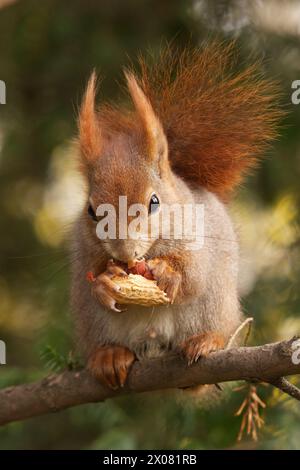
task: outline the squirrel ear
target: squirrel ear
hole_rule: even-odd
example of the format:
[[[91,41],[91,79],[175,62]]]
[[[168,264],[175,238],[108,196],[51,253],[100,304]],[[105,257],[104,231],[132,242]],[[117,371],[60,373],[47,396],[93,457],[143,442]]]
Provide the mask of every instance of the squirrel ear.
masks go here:
[[[136,78],[131,72],[125,72],[128,88],[136,110],[140,117],[146,133],[148,155],[153,160],[157,159],[167,154],[168,145],[166,137],[159,119],[154,112],[150,102],[138,84]]]
[[[81,155],[86,162],[89,162],[99,156],[101,149],[101,135],[95,107],[96,84],[97,80],[95,71],[93,71],[87,85],[80,109],[78,121],[79,136]]]

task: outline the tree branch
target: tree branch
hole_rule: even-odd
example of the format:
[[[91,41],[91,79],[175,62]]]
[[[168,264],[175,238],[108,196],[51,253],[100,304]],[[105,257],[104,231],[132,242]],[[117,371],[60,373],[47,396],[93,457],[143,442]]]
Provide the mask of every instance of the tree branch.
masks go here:
[[[103,387],[85,370],[72,372],[67,371],[60,374],[52,375],[38,382],[6,388],[0,391],[0,425],[64,409],[86,403],[97,402],[132,392],[141,392],[177,388],[182,388],[202,384],[210,384],[240,380],[246,380],[266,382],[273,384],[294,397],[300,399],[299,394],[286,385],[286,381],[282,381],[282,377],[296,374],[300,374],[300,364],[292,363],[293,342],[297,339],[293,337],[290,341],[286,341],[254,347],[243,347],[218,351],[202,358],[195,364],[187,368],[186,362],[177,354],[171,353],[163,357],[134,363],[125,387],[118,391],[113,391]]]
[[[296,386],[283,377],[279,378],[268,382],[270,383],[270,384],[279,389],[283,392],[296,399],[300,401],[300,389]]]

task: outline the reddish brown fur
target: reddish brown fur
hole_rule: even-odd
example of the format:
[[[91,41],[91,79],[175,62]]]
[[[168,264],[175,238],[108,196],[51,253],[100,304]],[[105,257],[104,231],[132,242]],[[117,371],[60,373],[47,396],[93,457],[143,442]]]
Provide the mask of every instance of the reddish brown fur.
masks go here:
[[[201,357],[205,357],[210,353],[224,347],[226,342],[224,336],[221,332],[206,332],[201,334],[192,336],[181,345],[181,349],[183,354],[187,359],[189,364],[196,362]]]
[[[140,77],[127,73],[127,84],[136,111],[105,105],[95,111],[95,74],[90,79],[80,112],[79,125],[82,170],[88,179],[88,201],[74,231],[73,249],[75,256],[72,281],[72,306],[81,347],[95,376],[112,387],[123,385],[130,366],[134,358],[152,357],[163,354],[167,349],[182,349],[189,363],[224,345],[240,323],[241,315],[237,289],[238,269],[238,247],[234,231],[225,206],[213,193],[225,199],[249,168],[254,166],[259,155],[276,135],[276,126],[281,113],[274,105],[278,94],[276,85],[260,76],[254,65],[235,75],[232,68],[233,47],[212,44],[201,49],[189,49],[179,54],[167,47],[156,64],[150,67],[141,59]],[[99,240],[96,234],[95,221],[86,213],[89,203],[95,209],[102,203],[112,203],[117,210],[120,195],[127,196],[128,206],[136,202],[148,206],[153,191],[164,204],[202,204],[205,208],[205,238],[203,246],[198,250],[191,250],[188,239],[153,239],[147,235],[141,240],[116,238]],[[141,256],[146,257],[152,276],[175,303],[171,306],[161,307],[151,314],[140,306],[128,306],[128,311],[117,315],[115,299],[110,270],[103,274],[110,258],[126,264]],[[92,289],[86,280],[86,274],[89,270],[94,273]],[[155,338],[148,333],[153,329],[156,333]]]
[[[161,53],[159,60],[152,65],[147,65],[144,59],[140,59],[140,75],[139,82],[161,122],[167,137],[169,148],[169,157],[172,167],[177,174],[187,181],[205,188],[225,198],[241,180],[247,170],[255,166],[259,157],[276,134],[277,123],[282,113],[277,106],[278,88],[275,83],[261,76],[255,64],[238,73],[233,73],[234,57],[234,48],[232,43],[226,46],[213,43],[203,48],[187,49],[180,53],[168,47]],[[121,132],[129,135],[142,135],[143,121],[134,113],[117,108],[105,106],[100,111],[97,120],[103,133]],[[93,120],[87,109],[94,110],[91,104],[93,97],[93,78],[88,88],[80,122],[80,134],[85,153],[90,153],[99,146],[99,141],[93,141],[91,132]],[[129,89],[133,96],[133,87],[129,77]]]
[[[93,72],[90,78],[81,106],[79,118],[79,136],[81,153],[83,157],[87,162],[99,156],[101,149],[101,136],[100,127],[99,127],[95,109],[96,78],[95,72]]]
[[[200,49],[188,49],[181,53],[168,48],[163,51],[158,62],[150,67],[140,58],[141,74],[141,83],[155,110],[163,123],[169,144],[170,158],[174,171],[190,182],[206,187],[207,189],[224,197],[240,182],[245,172],[256,165],[258,156],[263,152],[270,141],[275,138],[278,120],[282,114],[277,105],[279,91],[277,84],[259,75],[257,63],[238,73],[233,74],[234,56],[234,43],[225,46],[215,43]]]
[[[91,356],[88,363],[88,368],[95,377],[100,380],[104,386],[107,386],[113,389],[124,386],[128,372],[135,359],[135,355],[127,348],[120,346],[107,346],[97,348]]]

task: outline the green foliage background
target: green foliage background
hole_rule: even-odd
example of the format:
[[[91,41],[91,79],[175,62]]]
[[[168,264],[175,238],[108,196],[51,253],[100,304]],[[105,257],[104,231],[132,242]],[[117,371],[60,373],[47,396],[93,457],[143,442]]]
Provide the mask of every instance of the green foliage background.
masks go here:
[[[118,82],[122,81],[122,67],[139,53],[151,48],[155,53],[167,39],[184,46],[187,42],[198,44],[204,39],[217,36],[226,39],[236,37],[241,61],[262,57],[264,73],[281,81],[283,93],[282,104],[289,113],[283,124],[281,136],[257,172],[240,191],[231,209],[239,227],[242,247],[241,288],[245,313],[256,317],[252,343],[272,341],[300,333],[299,250],[300,107],[291,104],[291,82],[300,78],[300,37],[290,31],[281,31],[248,22],[245,27],[228,27],[228,11],[235,11],[236,2],[165,0],[90,1],[78,0],[20,0],[0,10],[0,77],[7,85],[7,105],[0,105],[0,337],[7,344],[7,366],[0,366],[0,387],[36,379],[66,364],[72,347],[72,329],[68,311],[69,262],[66,247],[67,235],[81,189],[72,167],[73,155],[72,139],[76,133],[76,114],[79,100],[90,72],[95,67],[103,77],[99,99],[112,99],[119,95]],[[268,405],[263,414],[266,423],[257,443],[245,438],[240,444],[235,442],[241,420],[234,415],[246,392],[232,392],[225,402],[208,410],[176,403],[173,399],[158,395],[131,396],[96,405],[87,405],[52,415],[12,424],[0,429],[0,448],[50,449],[67,448],[111,449],[162,448],[185,449],[248,448],[299,448],[299,405],[266,387],[259,390]]]

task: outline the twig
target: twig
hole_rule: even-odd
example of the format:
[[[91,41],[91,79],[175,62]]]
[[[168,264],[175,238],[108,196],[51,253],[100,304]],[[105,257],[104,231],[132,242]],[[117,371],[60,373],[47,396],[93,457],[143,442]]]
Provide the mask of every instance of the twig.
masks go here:
[[[291,383],[286,379],[284,377],[280,377],[280,378],[273,380],[268,381],[268,383],[279,389],[283,392],[294,398],[299,401],[300,401],[300,389],[296,386]]]
[[[289,341],[254,347],[242,347],[216,351],[189,367],[180,354],[170,353],[166,356],[146,360],[142,362],[136,361],[131,370],[125,387],[117,392],[103,387],[85,370],[74,372],[69,371],[54,375],[38,382],[7,388],[0,391],[0,425],[6,423],[65,409],[74,406],[86,403],[97,402],[124,394],[166,389],[191,387],[197,385],[242,380],[256,380],[262,382],[272,383],[286,392],[299,399],[299,391],[291,384],[287,387],[285,380],[279,382],[274,378],[297,374],[300,374],[300,364],[293,363],[292,359],[294,338]]]
[[[248,326],[248,331],[247,331],[244,343],[246,344],[250,334],[251,329],[251,325],[254,319],[252,318],[254,317],[249,317],[240,325],[232,335],[230,338],[226,347],[226,349],[230,349],[233,346],[236,339],[240,332],[244,329],[247,324]]]
[[[253,440],[257,441],[258,437],[257,430],[263,427],[264,421],[260,415],[260,408],[266,408],[266,404],[262,401],[258,395],[257,389],[256,385],[248,384],[248,391],[246,396],[235,415],[236,416],[242,416],[242,420],[237,440],[241,441],[244,432],[246,429],[247,435],[251,436]]]

